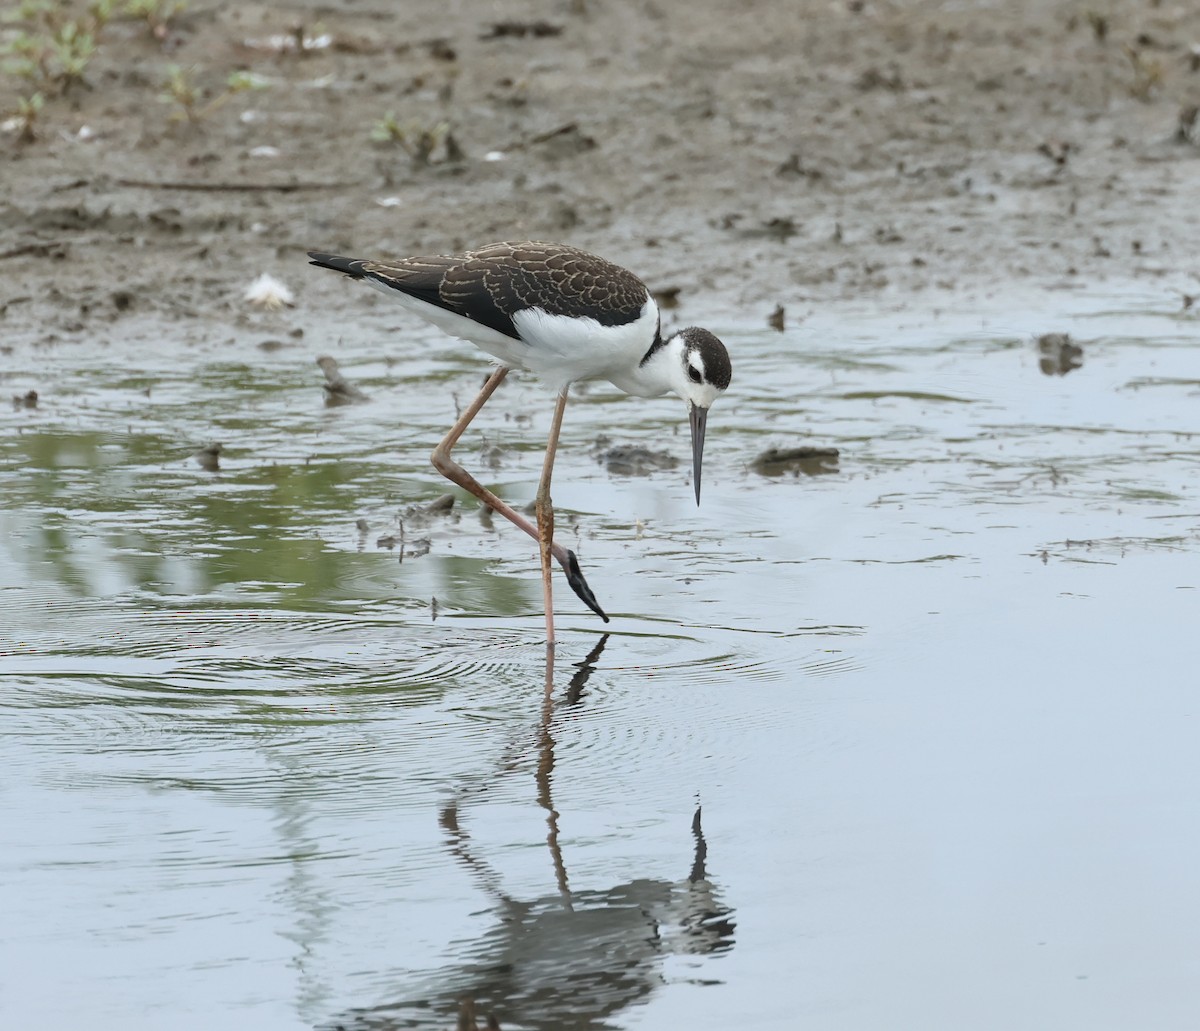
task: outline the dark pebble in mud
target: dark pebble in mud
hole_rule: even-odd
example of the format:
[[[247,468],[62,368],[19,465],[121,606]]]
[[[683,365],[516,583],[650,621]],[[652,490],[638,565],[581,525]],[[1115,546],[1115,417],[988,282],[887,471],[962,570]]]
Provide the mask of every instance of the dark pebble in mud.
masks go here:
[[[224,446],[218,442],[212,442],[198,449],[193,456],[202,469],[214,472],[220,469],[219,458]]]
[[[790,217],[776,217],[769,220],[763,221],[756,226],[739,230],[740,235],[746,238],[764,238],[779,241],[786,241],[800,231],[794,219]],[[733,228],[732,224],[727,228]]]
[[[1050,376],[1054,375],[1063,376],[1083,365],[1083,349],[1071,341],[1069,335],[1060,333],[1048,333],[1038,338],[1037,347],[1039,354],[1039,369],[1045,375]]]
[[[638,446],[617,446],[607,449],[597,457],[606,467],[610,474],[626,476],[647,476],[658,470],[675,468],[678,464],[678,459],[666,451],[654,451]]]
[[[545,38],[561,35],[564,26],[554,24],[541,20],[527,22],[512,20],[491,23],[488,31],[480,35],[479,39],[486,40],[502,38]]]
[[[570,122],[553,129],[536,135],[530,138],[528,143],[538,147],[538,155],[552,159],[568,158],[594,149],[597,145],[595,138],[583,132],[576,122]]]
[[[24,408],[32,409],[37,407],[38,403],[38,395],[37,391],[32,389],[21,395],[12,395],[13,407],[17,409]]]
[[[761,475],[773,477],[777,477],[789,472],[796,476],[802,473],[811,476],[838,472],[839,449],[831,447],[804,446],[795,448],[772,448],[765,451],[752,461],[752,468]]]
[[[404,527],[406,523],[416,526],[424,526],[429,524],[432,520],[450,516],[455,523],[459,520],[458,513],[454,511],[457,497],[451,493],[446,493],[428,502],[417,503],[407,506],[400,515],[400,534],[402,541],[404,537]]]
[[[679,308],[681,287],[677,286],[666,286],[657,288],[652,291],[654,299],[661,310],[671,310]]]

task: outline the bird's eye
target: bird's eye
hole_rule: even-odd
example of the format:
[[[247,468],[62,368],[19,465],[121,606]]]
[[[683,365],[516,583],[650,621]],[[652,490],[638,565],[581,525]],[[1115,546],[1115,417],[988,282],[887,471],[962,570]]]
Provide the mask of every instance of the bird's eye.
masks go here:
[[[702,374],[696,367],[688,365],[688,376],[691,381],[698,384],[702,382]]]

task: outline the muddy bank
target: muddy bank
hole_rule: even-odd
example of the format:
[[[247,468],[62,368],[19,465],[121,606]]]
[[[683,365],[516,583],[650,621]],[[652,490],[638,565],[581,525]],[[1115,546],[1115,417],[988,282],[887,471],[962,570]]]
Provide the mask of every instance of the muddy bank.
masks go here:
[[[2,328],[7,342],[96,339],[130,312],[157,312],[236,324],[244,318],[241,290],[265,269],[300,291],[297,329],[307,304],[361,311],[362,297],[303,267],[302,251],[315,246],[371,255],[451,249],[496,238],[549,237],[596,249],[640,270],[655,288],[678,291],[681,319],[714,307],[766,316],[779,303],[795,318],[826,299],[877,295],[883,305],[912,304],[914,292],[987,293],[1013,281],[1049,289],[1146,276],[1183,295],[1199,288],[1194,218],[1200,147],[1190,109],[1200,98],[1200,8],[1113,0],[1090,12],[1075,3],[953,4],[809,0],[741,5],[736,16],[719,3],[597,3],[448,5],[433,19],[426,5],[234,4],[197,0],[156,35],[133,21],[108,24],[80,89],[45,103],[32,144],[5,136],[0,241]],[[192,122],[162,96],[171,65],[188,69],[199,92]],[[216,103],[231,72],[251,71],[267,84]],[[13,98],[26,84],[9,76],[4,91]]]

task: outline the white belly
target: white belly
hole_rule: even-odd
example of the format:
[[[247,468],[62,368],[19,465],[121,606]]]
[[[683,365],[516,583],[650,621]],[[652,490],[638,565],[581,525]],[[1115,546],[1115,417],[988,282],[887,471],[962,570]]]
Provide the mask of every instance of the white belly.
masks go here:
[[[658,311],[653,299],[648,299],[638,319],[624,326],[607,327],[594,320],[551,315],[535,307],[516,313],[512,321],[521,339],[515,339],[465,317],[412,297],[367,278],[369,283],[407,309],[448,334],[473,344],[506,366],[529,370],[557,391],[575,380],[604,379],[634,370],[653,342],[659,323]]]
[[[551,315],[535,308],[519,312],[513,320],[518,332],[527,345],[529,357],[525,366],[557,389],[575,380],[604,379],[634,370],[653,342],[658,328],[658,312],[653,300],[648,299],[638,320],[622,326],[604,326],[594,320]]]

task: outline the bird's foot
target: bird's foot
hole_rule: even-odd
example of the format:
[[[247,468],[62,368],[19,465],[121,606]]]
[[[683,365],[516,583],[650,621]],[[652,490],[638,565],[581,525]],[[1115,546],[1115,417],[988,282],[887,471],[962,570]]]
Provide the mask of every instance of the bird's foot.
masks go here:
[[[609,622],[609,618],[600,607],[581,570],[577,557],[573,551],[568,550],[565,570],[568,583],[577,596],[590,609],[602,618],[605,623]]]

